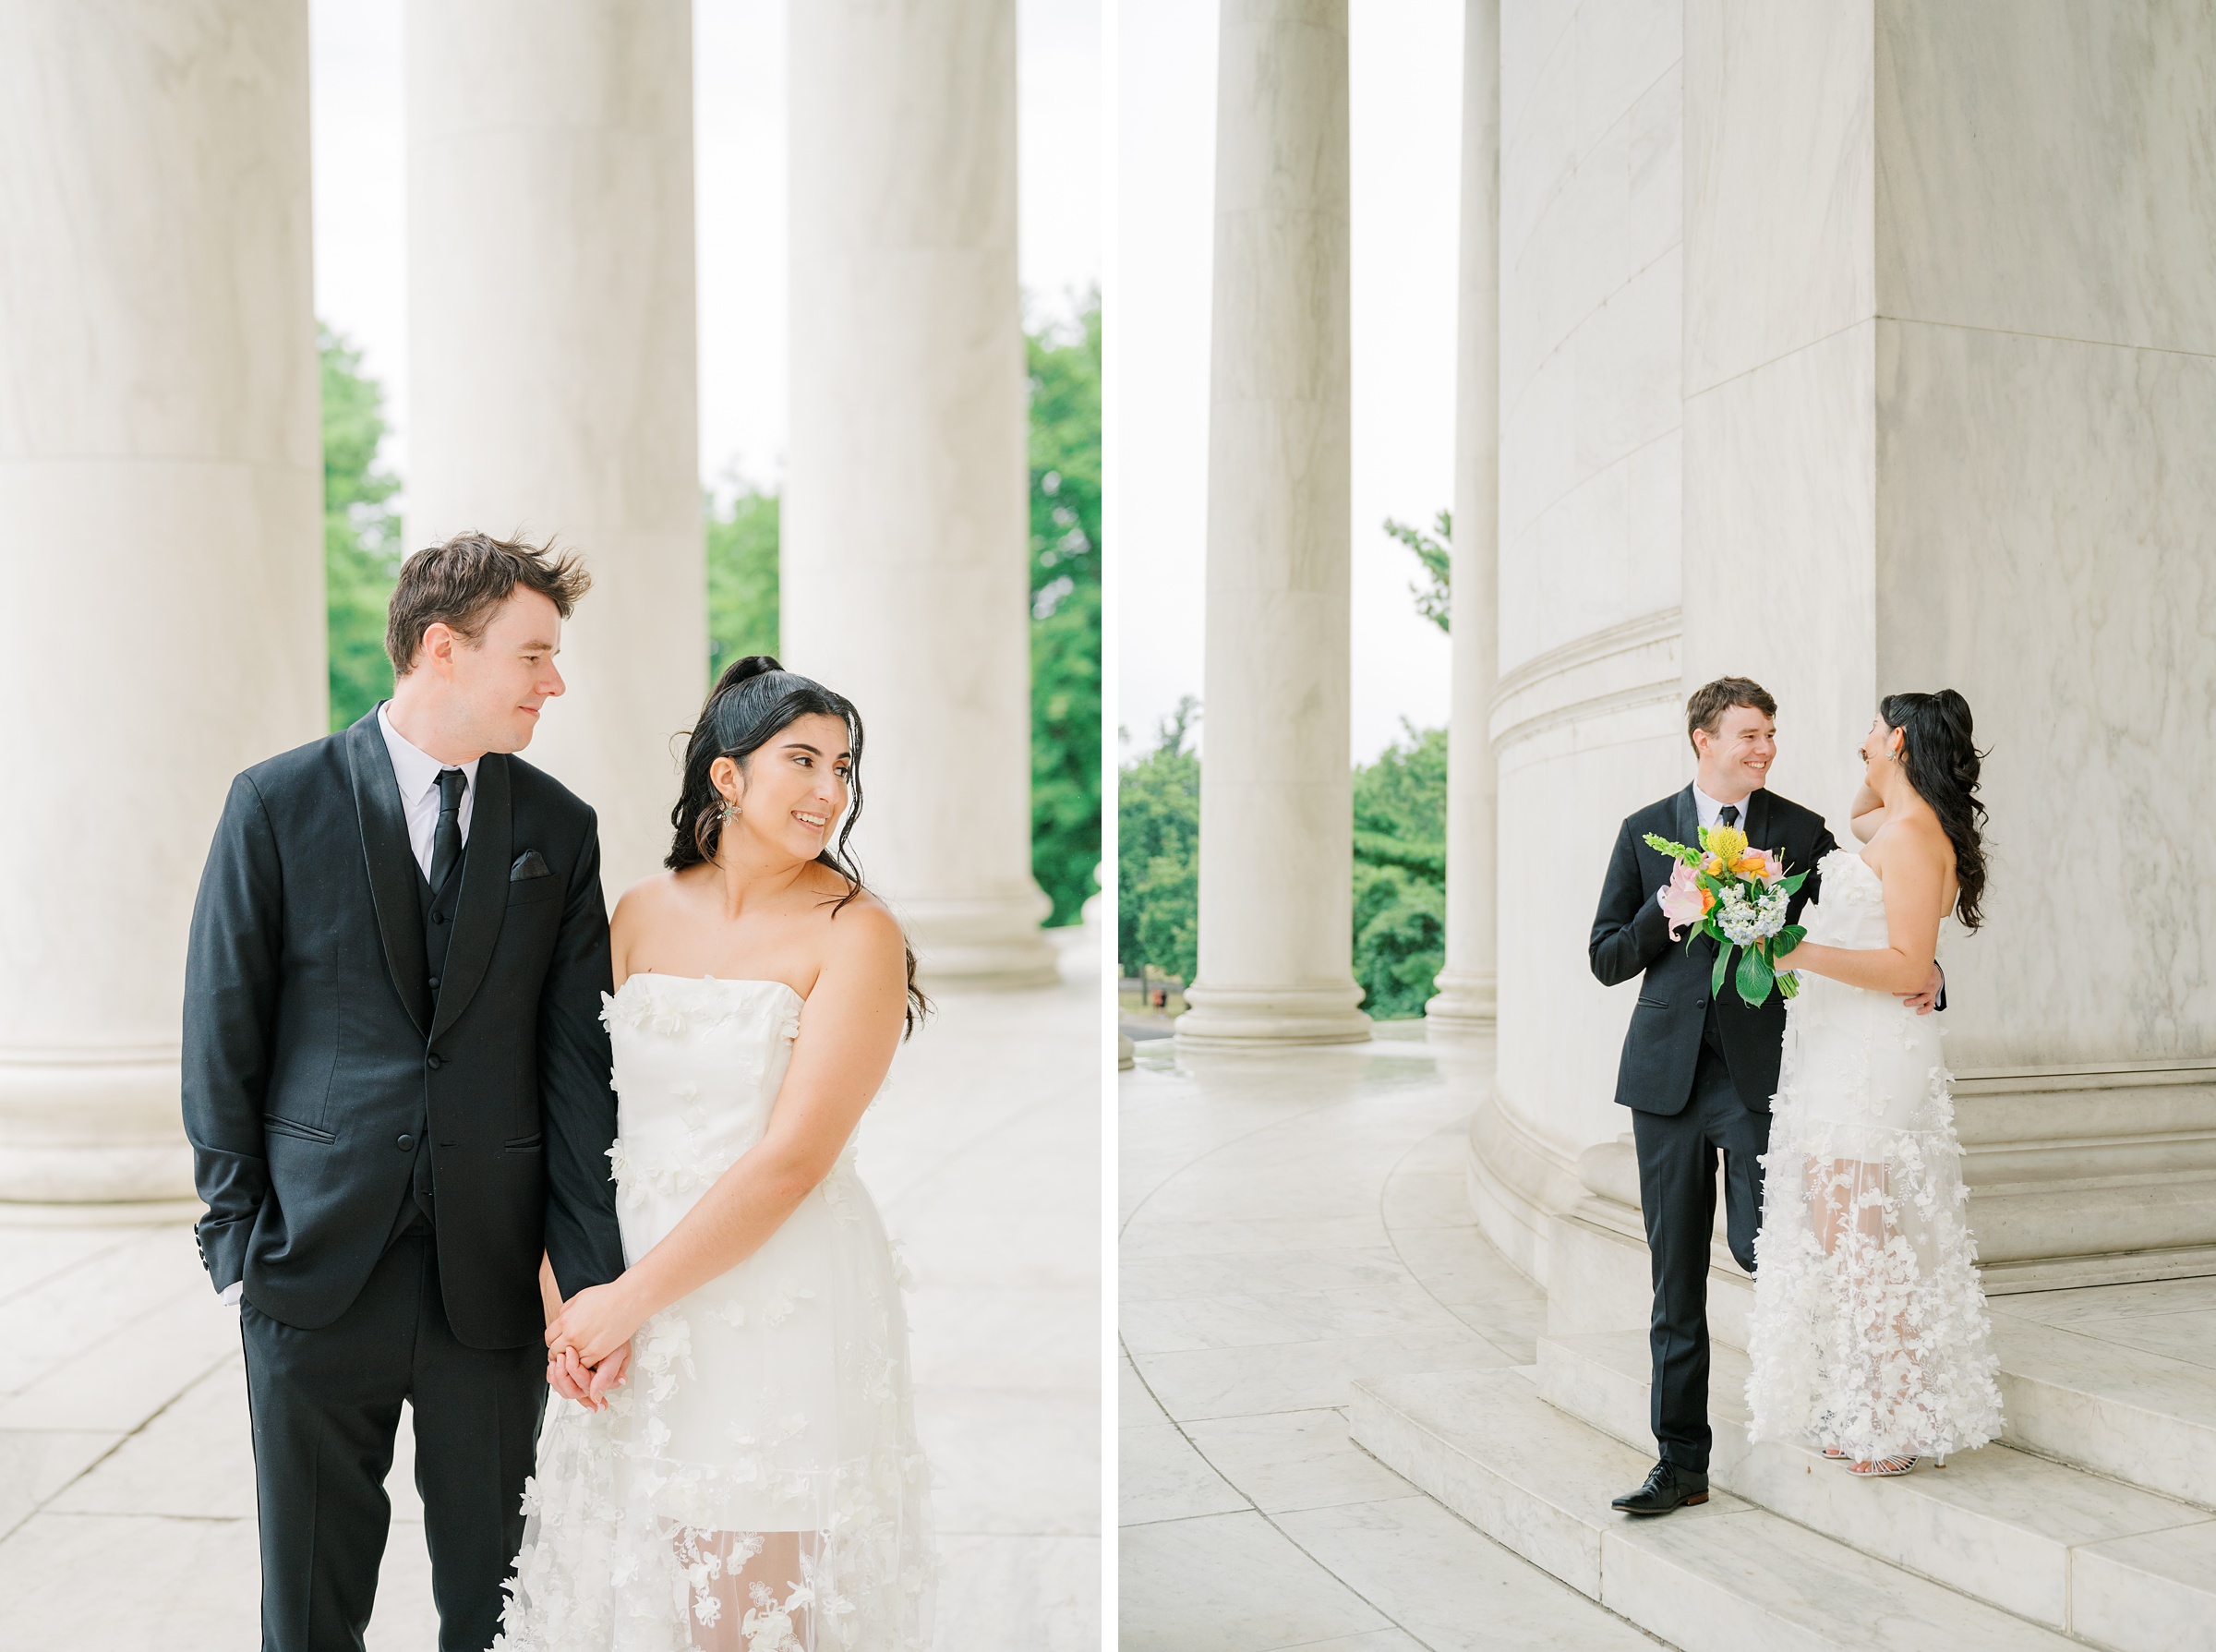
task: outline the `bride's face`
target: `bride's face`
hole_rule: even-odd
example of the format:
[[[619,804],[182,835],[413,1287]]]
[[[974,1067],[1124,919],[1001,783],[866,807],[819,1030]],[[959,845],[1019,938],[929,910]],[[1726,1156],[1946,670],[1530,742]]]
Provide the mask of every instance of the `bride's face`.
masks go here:
[[[813,860],[822,850],[849,803],[851,754],[845,722],[832,716],[813,714],[798,718],[753,753],[742,774],[729,759],[718,759],[711,774],[719,790],[740,804],[740,814],[729,826],[752,836],[757,842],[801,860]]]
[[[1865,779],[1873,791],[1881,792],[1897,766],[1896,757],[1905,738],[1901,731],[1888,727],[1881,715],[1873,717],[1873,725],[1858,751],[1865,765]]]

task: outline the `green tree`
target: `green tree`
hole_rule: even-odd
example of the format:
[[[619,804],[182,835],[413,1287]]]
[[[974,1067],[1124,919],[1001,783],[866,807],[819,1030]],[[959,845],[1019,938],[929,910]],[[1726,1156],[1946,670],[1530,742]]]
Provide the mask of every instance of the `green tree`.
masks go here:
[[[1424,571],[1424,580],[1409,586],[1419,614],[1438,625],[1442,631],[1450,631],[1451,511],[1441,509],[1435,519],[1435,538],[1415,527],[1388,517],[1382,525],[1387,535],[1403,544],[1418,560]]]
[[[1119,769],[1118,957],[1125,973],[1138,976],[1150,965],[1189,983],[1197,966],[1197,873],[1200,767],[1198,756],[1183,749],[1198,705],[1188,695],[1162,725],[1153,751]]]
[[[377,463],[386,430],[380,385],[362,374],[360,352],[324,326],[319,332],[325,484],[325,549],[329,650],[329,711],[332,730],[349,726],[391,693],[392,671],[384,649],[387,607],[401,561],[401,518],[392,501],[400,481]]]
[[[780,496],[742,483],[734,489],[728,503],[719,503],[711,493],[706,500],[705,542],[711,682],[735,659],[759,654],[777,654],[779,645],[778,563]]]
[[[1444,963],[1447,737],[1444,729],[1418,731],[1403,721],[1403,737],[1354,774],[1354,974],[1366,992],[1364,1007],[1376,1019],[1399,1019],[1417,1015],[1434,990],[1433,979]]]
[[[1100,560],[1102,481],[1102,314],[1097,290],[1085,298],[1071,329],[1039,328],[1028,333],[1031,624],[1032,874],[1053,901],[1052,924],[1072,923],[1095,888],[1101,841],[1102,606]]]

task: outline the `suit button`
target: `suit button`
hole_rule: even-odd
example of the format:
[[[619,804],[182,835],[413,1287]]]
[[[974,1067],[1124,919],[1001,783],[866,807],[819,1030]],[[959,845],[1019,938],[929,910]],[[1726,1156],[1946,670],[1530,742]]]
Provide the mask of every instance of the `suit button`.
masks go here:
[[[433,922],[442,924],[446,920],[445,915],[441,910],[434,910],[430,915]]]
[[[434,1052],[428,1056],[428,1065],[430,1069],[436,1071],[443,1066],[443,1060],[441,1056]]]
[[[1705,1007],[1707,1001],[1704,996],[1696,998],[1694,1007]]]
[[[406,1152],[412,1151],[415,1146],[415,1139],[412,1134],[403,1133],[397,1139],[396,1144],[400,1151]]]
[[[428,979],[428,987],[434,992],[438,991],[440,985],[440,977],[433,976]]]

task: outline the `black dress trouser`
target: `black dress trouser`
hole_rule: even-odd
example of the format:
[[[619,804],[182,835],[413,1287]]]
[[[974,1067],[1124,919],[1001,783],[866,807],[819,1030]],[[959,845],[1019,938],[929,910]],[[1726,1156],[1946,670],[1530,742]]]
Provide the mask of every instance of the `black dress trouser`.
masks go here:
[[[307,1331],[277,1321],[242,1302],[241,1312],[258,1489],[264,1652],[359,1652],[371,1610],[391,1515],[385,1486],[403,1398],[414,1406],[416,1476],[440,1622],[440,1652],[484,1652],[498,1632],[506,1576],[523,1537],[521,1502],[548,1392],[543,1351],[536,1345],[486,1351],[461,1345],[448,1322],[439,1284],[435,1236],[421,1225],[391,1243],[355,1303],[331,1326]]]
[[[1667,1115],[1634,1110],[1632,1117],[1654,1292],[1650,1335],[1652,1363],[1651,1419],[1661,1460],[1693,1472],[1706,1473],[1712,1441],[1707,1407],[1710,1358],[1705,1297],[1719,1150],[1723,1157],[1728,1248],[1743,1269],[1752,1273],[1762,1203],[1761,1154],[1767,1150],[1770,1116],[1745,1106],[1719,1050],[1704,1039],[1690,1100],[1681,1112]]]

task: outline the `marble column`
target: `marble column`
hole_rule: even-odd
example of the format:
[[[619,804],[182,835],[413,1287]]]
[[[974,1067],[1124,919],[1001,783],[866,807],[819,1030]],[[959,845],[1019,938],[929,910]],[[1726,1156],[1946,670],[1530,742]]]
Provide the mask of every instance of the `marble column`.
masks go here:
[[[307,10],[304,0],[190,0],[118,7],[25,0],[0,12],[0,1215],[33,1207],[39,1219],[130,1220],[199,1212],[178,1110],[178,1047],[185,939],[199,872],[230,780],[240,768],[320,734],[326,718],[319,378],[311,275]]]
[[[1351,971],[1349,154],[1346,0],[1222,0],[1218,85],[1198,971],[1176,1035],[1186,1044],[1242,1046],[1364,1041],[1369,1029]]]
[[[524,755],[563,781],[596,809],[609,897],[658,866],[668,847],[681,732],[697,717],[706,684],[705,590],[696,419],[691,11],[684,0],[410,0],[407,11],[410,364],[406,531],[411,549],[468,529],[553,540],[583,555],[595,584],[566,627],[560,666],[569,685]]]
[[[1491,1033],[1496,1020],[1497,786],[1490,730],[1490,705],[1498,675],[1499,48],[1499,0],[1466,0],[1464,20],[1454,521],[1451,554],[1451,706],[1450,721],[1446,957],[1436,995],[1426,1005],[1427,1032],[1432,1038]]]
[[[1039,927],[1050,906],[1030,874],[1028,442],[1027,389],[1017,263],[1016,6],[1013,0],[811,0],[789,16],[790,201],[789,444],[779,562],[784,662],[852,697],[865,719],[867,809],[852,840],[869,877],[906,922],[923,973],[938,983],[1021,986],[1055,979],[1055,955]]]

